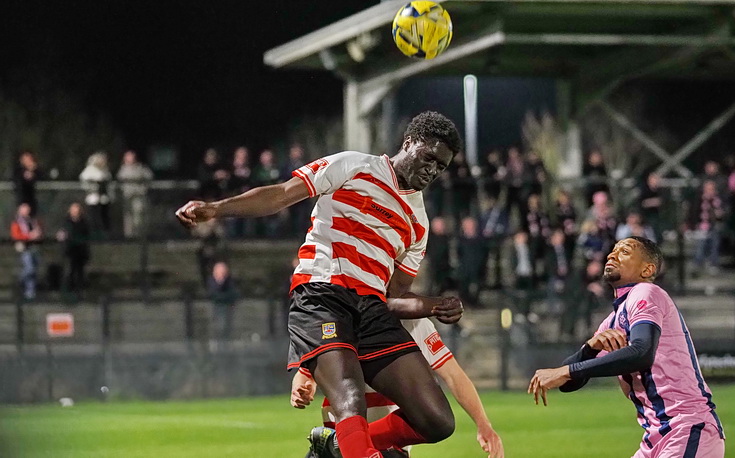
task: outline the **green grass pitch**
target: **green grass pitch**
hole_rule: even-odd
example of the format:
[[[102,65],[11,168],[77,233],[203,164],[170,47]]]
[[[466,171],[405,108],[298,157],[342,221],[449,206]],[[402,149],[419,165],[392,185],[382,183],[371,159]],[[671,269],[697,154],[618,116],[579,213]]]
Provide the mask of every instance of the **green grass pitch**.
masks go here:
[[[155,458],[174,457],[303,458],[308,447],[306,436],[311,427],[319,423],[319,412],[316,404],[303,411],[291,408],[285,395],[277,397],[203,400],[181,402],[84,402],[65,408],[58,405],[0,407],[0,456],[12,458],[82,458]],[[635,409],[616,387],[606,384],[586,388],[573,394],[551,393],[549,407],[535,406],[530,396],[519,392],[483,392],[482,399],[496,429],[503,439],[507,458],[630,457],[637,448],[642,432],[635,419]],[[451,438],[441,443],[414,447],[413,458],[485,457],[476,442],[473,424],[466,414],[453,402],[458,428]],[[735,385],[713,385],[714,398],[726,432],[735,433]],[[726,456],[735,456],[732,450]]]

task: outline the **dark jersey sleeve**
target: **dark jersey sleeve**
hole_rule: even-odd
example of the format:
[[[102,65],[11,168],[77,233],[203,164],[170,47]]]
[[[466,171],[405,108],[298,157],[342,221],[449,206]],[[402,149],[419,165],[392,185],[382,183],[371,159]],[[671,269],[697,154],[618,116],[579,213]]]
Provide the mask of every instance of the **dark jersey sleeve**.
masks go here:
[[[570,365],[570,374],[573,380],[593,377],[614,376],[645,370],[652,367],[661,332],[660,328],[655,324],[648,322],[642,322],[631,327],[629,345],[624,348],[611,352],[602,357],[579,362],[575,362]]]
[[[592,348],[585,343],[578,351],[564,360],[562,365],[568,365],[594,359],[600,351]],[[563,392],[572,392],[580,389],[588,382],[589,378],[582,378],[574,379],[567,382],[558,389]]]

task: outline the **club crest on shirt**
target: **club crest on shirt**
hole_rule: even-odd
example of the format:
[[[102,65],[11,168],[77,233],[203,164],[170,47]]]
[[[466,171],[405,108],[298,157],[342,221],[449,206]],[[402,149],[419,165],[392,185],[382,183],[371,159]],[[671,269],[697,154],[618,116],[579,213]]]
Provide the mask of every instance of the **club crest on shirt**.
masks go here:
[[[432,354],[435,354],[442,349],[444,345],[438,332],[434,332],[426,338],[425,337],[424,341]]]
[[[628,330],[629,322],[626,314],[621,313],[618,317],[618,323],[621,328],[627,331]]]
[[[333,321],[328,323],[323,323],[322,326],[322,339],[329,339],[337,337],[336,329],[336,325]]]

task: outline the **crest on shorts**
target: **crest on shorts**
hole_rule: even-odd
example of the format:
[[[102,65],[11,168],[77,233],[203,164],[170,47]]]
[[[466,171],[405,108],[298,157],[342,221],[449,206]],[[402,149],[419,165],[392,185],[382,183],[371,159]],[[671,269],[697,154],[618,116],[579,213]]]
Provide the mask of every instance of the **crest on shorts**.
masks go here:
[[[336,329],[336,325],[333,321],[328,323],[323,323],[322,326],[322,339],[329,339],[337,337]]]

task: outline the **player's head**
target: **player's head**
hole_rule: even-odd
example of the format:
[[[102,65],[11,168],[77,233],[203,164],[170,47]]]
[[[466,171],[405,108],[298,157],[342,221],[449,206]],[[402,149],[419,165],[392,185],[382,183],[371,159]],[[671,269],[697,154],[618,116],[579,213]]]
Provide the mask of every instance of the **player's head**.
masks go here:
[[[458,132],[453,122],[439,113],[428,111],[420,114],[413,118],[405,131],[403,144],[398,154],[391,159],[401,187],[417,190],[423,190],[430,183],[439,176],[450,163],[454,156],[462,150],[462,143]]]
[[[618,241],[607,258],[603,273],[603,279],[614,287],[632,283],[645,282],[653,282],[660,272],[663,264],[663,256],[659,247],[652,241],[643,237],[633,236]]]

